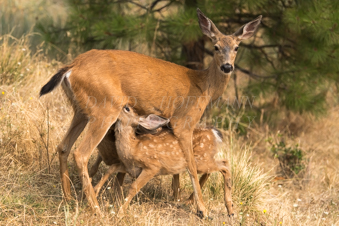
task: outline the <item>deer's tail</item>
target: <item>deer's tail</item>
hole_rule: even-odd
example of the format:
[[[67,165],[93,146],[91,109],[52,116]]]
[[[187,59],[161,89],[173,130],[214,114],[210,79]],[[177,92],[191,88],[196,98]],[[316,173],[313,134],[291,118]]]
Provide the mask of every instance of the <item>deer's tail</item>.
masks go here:
[[[222,143],[223,139],[223,135],[222,135],[221,131],[215,128],[212,128],[213,135],[215,136],[216,140],[218,143]]]
[[[65,76],[69,75],[71,73],[70,69],[72,68],[72,65],[70,65],[62,68],[43,86],[40,91],[40,97],[52,91],[58,86],[60,85],[63,80],[64,80]]]

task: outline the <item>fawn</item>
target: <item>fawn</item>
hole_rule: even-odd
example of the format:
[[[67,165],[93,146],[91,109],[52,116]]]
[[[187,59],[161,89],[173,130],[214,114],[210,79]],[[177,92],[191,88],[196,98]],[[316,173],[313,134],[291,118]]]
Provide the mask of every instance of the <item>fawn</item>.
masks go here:
[[[121,162],[110,166],[108,171],[102,179],[95,187],[96,194],[112,172],[119,172],[127,173],[136,178],[129,189],[128,195],[125,203],[120,210],[120,214],[126,210],[131,200],[142,187],[151,179],[157,175],[176,175],[185,171],[187,165],[184,154],[180,148],[177,139],[170,130],[165,129],[161,131],[156,135],[148,134],[137,136],[134,129],[139,125],[143,127],[155,129],[168,123],[170,121],[152,114],[146,117],[137,115],[132,108],[125,106],[119,116],[115,128],[116,145],[117,153]],[[222,135],[216,128],[211,129],[195,129],[193,134],[193,148],[198,174],[204,174],[200,180],[200,187],[205,183],[210,173],[219,171],[223,174],[224,180],[224,195],[225,203],[229,216],[233,215],[233,209],[231,193],[231,171],[227,160],[216,160],[215,157],[217,143],[222,141]],[[193,195],[189,198],[192,199]]]

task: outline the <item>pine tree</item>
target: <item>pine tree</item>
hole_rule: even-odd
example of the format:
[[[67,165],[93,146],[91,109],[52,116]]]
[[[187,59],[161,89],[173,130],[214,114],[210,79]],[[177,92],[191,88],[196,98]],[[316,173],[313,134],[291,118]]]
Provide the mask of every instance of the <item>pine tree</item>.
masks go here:
[[[339,80],[339,1],[325,0],[229,0],[225,1],[215,0],[127,0],[123,1],[115,0],[68,0],[70,11],[67,26],[63,27],[56,27],[49,23],[39,23],[39,31],[43,33],[46,41],[60,47],[69,46],[81,47],[81,51],[92,49],[122,49],[140,52],[193,68],[202,68],[204,56],[211,55],[212,51],[206,47],[210,41],[203,36],[197,23],[196,8],[199,7],[217,26],[224,34],[231,34],[242,25],[258,16],[263,15],[262,25],[256,35],[249,42],[241,44],[238,55],[235,74],[240,71],[251,77],[250,81],[244,91],[248,96],[259,96],[274,97],[273,102],[288,110],[301,113],[305,112],[318,113],[325,111],[326,101],[326,95],[330,84],[337,84]],[[256,107],[263,108],[272,103],[272,98],[267,98],[271,101]]]

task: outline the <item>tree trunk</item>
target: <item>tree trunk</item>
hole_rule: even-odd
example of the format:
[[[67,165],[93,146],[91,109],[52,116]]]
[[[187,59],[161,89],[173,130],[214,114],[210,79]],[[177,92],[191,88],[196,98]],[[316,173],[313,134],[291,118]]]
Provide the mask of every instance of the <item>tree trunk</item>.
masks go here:
[[[203,50],[204,46],[204,42],[203,38],[200,38],[199,40],[188,43],[183,44],[182,49],[182,55],[185,59],[186,61],[185,66],[192,69],[199,69],[199,70],[203,69],[204,65],[203,63],[204,61],[204,52]]]
[[[193,41],[189,43],[184,43],[182,47],[182,55],[184,59],[185,57],[185,66],[192,69],[197,69],[201,70],[204,66],[203,61],[204,63],[204,49],[203,51],[204,45],[204,41],[202,37],[196,41]],[[185,9],[187,10],[192,8],[196,9],[197,7],[197,0],[186,0],[185,3]]]

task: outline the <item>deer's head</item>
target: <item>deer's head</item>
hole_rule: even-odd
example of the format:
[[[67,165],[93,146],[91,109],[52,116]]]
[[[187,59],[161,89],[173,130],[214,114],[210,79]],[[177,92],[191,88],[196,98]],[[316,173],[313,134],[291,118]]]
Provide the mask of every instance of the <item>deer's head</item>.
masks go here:
[[[234,63],[237,53],[238,48],[241,41],[249,38],[253,35],[261,21],[262,16],[260,16],[254,20],[244,25],[237,31],[233,34],[229,35],[225,35],[220,32],[211,20],[204,15],[198,8],[197,13],[200,27],[202,32],[211,39],[214,44],[214,59],[218,67],[222,72],[227,74],[232,72],[234,69]]]
[[[127,127],[125,126],[130,126],[135,128],[141,126],[145,129],[150,131],[147,133],[152,133],[152,131],[157,129],[169,123],[169,119],[164,118],[156,115],[155,114],[151,114],[147,116],[139,116],[130,106],[126,105],[127,106],[124,106],[118,118],[120,123],[118,126]]]

